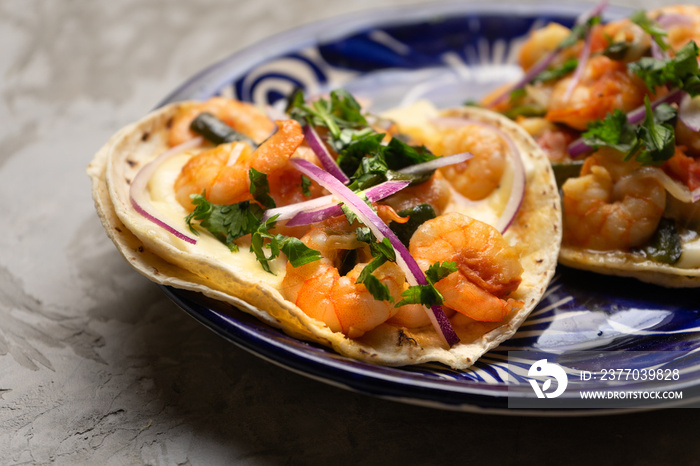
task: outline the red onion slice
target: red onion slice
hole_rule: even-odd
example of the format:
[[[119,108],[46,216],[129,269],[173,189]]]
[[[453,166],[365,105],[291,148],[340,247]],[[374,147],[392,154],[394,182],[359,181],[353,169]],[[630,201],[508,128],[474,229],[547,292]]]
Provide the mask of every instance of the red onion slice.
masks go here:
[[[499,128],[491,124],[465,118],[455,117],[443,117],[432,120],[433,124],[456,127],[468,125],[476,125],[484,127],[496,133],[505,140],[511,154],[514,173],[514,178],[508,200],[494,227],[504,234],[513,222],[522,204],[525,193],[526,174],[521,152],[511,137]]]
[[[199,146],[203,141],[202,137],[197,137],[183,143],[168,150],[157,157],[152,161],[146,165],[137,173],[130,186],[130,201],[133,208],[142,216],[164,229],[178,238],[191,244],[196,244],[196,240],[168,224],[151,213],[156,210],[152,205],[146,193],[148,183],[156,171],[164,162],[172,157],[185,151]]]
[[[269,209],[263,214],[262,220],[265,221],[275,215],[279,215],[278,221],[289,220],[286,226],[293,226],[309,224],[324,220],[331,217],[342,215],[342,210],[332,196],[325,196],[315,199],[277,208]],[[465,152],[436,159],[397,170],[401,173],[414,175],[432,171],[441,167],[463,162],[473,157],[473,154]],[[392,180],[380,184],[363,191],[370,202],[375,202],[396,193],[408,185],[409,181],[401,180]]]
[[[316,131],[310,124],[306,124],[303,129],[306,140],[309,146],[314,152],[325,169],[343,183],[346,184],[350,181],[337,164],[327,149],[325,145]]]
[[[332,208],[338,208],[339,202],[331,195],[327,195],[321,197],[281,207],[266,210],[263,214],[262,221],[266,221],[273,216],[278,215],[277,221],[289,220],[294,218],[301,213],[311,213],[323,211]],[[406,187],[411,182],[407,180],[394,180],[385,182],[367,189],[363,192],[371,202],[375,202],[391,195]],[[334,216],[329,215],[320,220]],[[338,214],[342,216],[342,208]]]
[[[399,169],[398,172],[405,174],[415,175],[433,171],[439,168],[463,162],[475,156],[469,152],[465,152],[437,158],[429,161]]]
[[[667,29],[671,27],[677,26],[681,26],[692,27],[694,23],[692,17],[688,16],[678,13],[663,13],[655,20],[663,29]]]
[[[564,94],[563,99],[564,101],[568,101],[574,89],[579,82],[590,55],[592,42],[592,34],[590,28],[586,32],[583,49],[578,60],[577,66]]]
[[[337,204],[312,211],[303,211],[299,212],[285,224],[290,227],[295,226],[312,224],[329,218],[343,215],[343,211],[340,205],[336,203]],[[363,191],[369,202],[375,202],[396,193],[409,185],[411,181],[405,180],[386,181],[385,182]]]
[[[306,160],[294,158],[290,161],[296,168],[317,182],[345,203],[372,232],[379,241],[387,237],[397,253],[396,261],[405,274],[407,282],[411,285],[428,285],[427,279],[418,265],[406,248],[391,230],[365,202],[333,176]],[[459,342],[459,338],[445,314],[441,306],[432,306],[429,310],[428,315],[439,336],[450,346]]]

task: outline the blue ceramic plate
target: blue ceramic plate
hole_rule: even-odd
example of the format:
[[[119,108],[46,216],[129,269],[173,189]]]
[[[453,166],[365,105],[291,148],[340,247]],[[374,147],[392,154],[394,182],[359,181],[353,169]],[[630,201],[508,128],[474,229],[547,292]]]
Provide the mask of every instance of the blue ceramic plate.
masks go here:
[[[683,403],[700,397],[700,308],[697,290],[668,290],[639,283],[631,279],[603,277],[560,267],[543,301],[510,341],[481,358],[473,368],[458,372],[437,364],[400,368],[380,367],[344,358],[322,347],[298,341],[234,309],[189,292],[164,287],[169,297],[203,324],[239,346],[288,369],[340,387],[395,400],[457,410],[522,413],[509,408],[509,400],[534,396],[526,375],[531,364],[547,355],[573,371],[607,368],[649,368],[677,371],[681,376],[664,381],[656,388],[684,390]],[[488,6],[463,3],[377,10],[324,21],[272,37],[201,72],[166,98],[164,102],[224,95],[260,104],[282,105],[285,96],[299,87],[312,94],[343,86],[378,111],[426,98],[443,107],[457,106],[521,75],[515,61],[518,48],[530,30],[554,21],[570,26],[587,5],[508,5]],[[559,401],[579,396],[576,388],[608,389],[606,382],[572,380]],[[642,407],[651,408],[674,405],[679,401],[646,400]],[[582,413],[565,406],[558,410],[551,405],[540,414]],[[605,20],[626,16],[629,12],[609,7]],[[634,381],[622,382],[617,387],[635,388]],[[511,351],[522,351],[515,360],[507,360]],[[625,405],[618,402],[610,405],[617,408]]]

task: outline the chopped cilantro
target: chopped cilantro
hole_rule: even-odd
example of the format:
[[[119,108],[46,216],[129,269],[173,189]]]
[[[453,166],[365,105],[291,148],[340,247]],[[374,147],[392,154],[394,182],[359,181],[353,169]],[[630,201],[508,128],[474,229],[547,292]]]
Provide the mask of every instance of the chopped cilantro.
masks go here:
[[[307,177],[305,175],[301,175],[301,189],[304,196],[309,197],[311,196],[310,185],[311,187],[311,180]]]
[[[409,304],[421,304],[428,307],[435,305],[442,305],[444,298],[435,286],[437,282],[459,269],[456,263],[444,261],[443,263],[437,262],[431,265],[425,273],[428,284],[411,286],[402,293],[403,300],[396,304],[397,307]]]
[[[362,283],[376,300],[385,300],[393,303],[394,299],[389,292],[388,286],[384,284],[375,276],[372,273],[383,264],[388,261],[396,262],[396,254],[388,238],[384,238],[381,242],[376,241],[374,236],[368,227],[361,227],[356,230],[356,234],[359,241],[368,242],[373,260],[363,268],[355,283]]]
[[[319,99],[309,104],[305,101],[302,91],[296,91],[290,99],[287,110],[291,116],[302,123],[327,128],[329,134],[328,143],[338,154],[337,163],[343,172],[357,182],[350,185],[353,190],[363,189],[390,179],[399,179],[397,174],[390,173],[402,168],[434,159],[434,155],[424,147],[415,147],[405,143],[398,136],[385,145],[381,143],[386,135],[377,132],[369,126],[366,119],[361,112],[361,108],[355,99],[346,90],[333,90],[330,95],[330,100]],[[426,181],[426,177],[412,177],[412,181]]]
[[[252,168],[249,169],[250,191],[256,201],[266,208],[273,208],[277,205],[269,193],[269,184],[267,179],[267,175]]]
[[[300,239],[293,237],[289,237],[279,234],[275,235],[269,234],[269,229],[273,228],[275,224],[276,216],[269,219],[256,230],[251,236],[251,245],[250,250],[256,255],[256,259],[260,262],[264,270],[271,273],[268,262],[278,257],[281,250],[286,256],[289,262],[293,267],[298,267],[317,260],[321,258],[320,252],[310,248],[303,243]],[[265,239],[269,240],[267,246],[270,250],[270,255],[266,256],[263,249]]]
[[[675,57],[660,59],[645,56],[636,62],[628,64],[628,68],[641,78],[649,89],[653,90],[658,86],[668,85],[679,88],[693,96],[700,94],[700,76],[697,59],[699,49],[694,41],[691,41],[678,51]]]
[[[295,267],[302,265],[320,258],[319,252],[307,247],[299,239],[278,234],[274,236],[268,232],[276,225],[276,215],[262,223],[262,218],[264,210],[259,204],[269,208],[275,206],[275,201],[269,196],[269,187],[266,175],[251,168],[249,172],[250,183],[250,190],[257,202],[243,201],[235,204],[225,205],[214,204],[207,200],[204,193],[190,196],[196,209],[186,217],[186,222],[193,233],[198,234],[192,223],[193,219],[199,221],[200,226],[208,231],[228,247],[233,253],[238,251],[237,239],[248,234],[252,235],[250,251],[254,253],[264,270],[271,273],[268,262],[279,256],[280,251],[284,252],[291,264]],[[264,247],[270,248],[270,256],[265,256]]]
[[[662,121],[658,121],[657,118],[667,118],[670,114],[669,109],[671,108],[667,103],[660,116],[652,111],[648,96],[645,100],[646,114],[645,119],[638,131],[638,137],[641,143],[644,148],[636,156],[636,160],[645,165],[660,163],[665,161],[672,157],[675,151],[675,134],[674,127]],[[630,152],[625,159],[629,159],[636,154]],[[675,111],[673,111],[673,116],[675,116]]]
[[[582,135],[586,144],[596,149],[602,146],[611,147],[625,153],[625,160],[634,159],[645,165],[660,164],[667,160],[673,155],[675,148],[675,133],[671,121],[676,117],[676,111],[669,104],[661,104],[653,111],[649,99],[645,97],[646,112],[644,121],[637,126],[629,123],[625,114],[618,110],[607,115],[605,119],[593,122]]]
[[[531,82],[534,83],[551,81],[552,80],[561,78],[567,75],[576,69],[578,65],[578,58],[572,58],[567,60],[558,67],[549,68],[541,72],[534,77]]]
[[[218,205],[207,201],[204,193],[190,196],[196,208],[185,219],[192,233],[198,234],[192,224],[192,220],[199,221],[201,227],[207,230],[223,243],[227,245],[231,251],[238,251],[238,247],[234,240],[256,231],[262,218],[263,210],[258,204],[246,201],[228,205]]]
[[[292,118],[296,119],[302,124],[308,121],[315,126],[325,126],[330,132],[334,140],[338,140],[342,137],[352,140],[354,130],[362,129],[368,126],[365,118],[362,114],[360,105],[351,94],[344,90],[338,89],[331,92],[330,100],[320,98],[307,105],[302,90],[296,91],[290,99],[287,111]]]

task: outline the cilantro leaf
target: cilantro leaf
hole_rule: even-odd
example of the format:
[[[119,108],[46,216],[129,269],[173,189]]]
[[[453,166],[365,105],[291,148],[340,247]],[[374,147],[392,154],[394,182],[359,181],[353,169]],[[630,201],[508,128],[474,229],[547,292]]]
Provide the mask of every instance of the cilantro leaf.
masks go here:
[[[578,65],[578,58],[572,58],[567,60],[558,67],[549,68],[541,72],[534,77],[531,82],[534,83],[544,82],[552,80],[561,78],[565,76],[575,70]]]
[[[376,276],[372,275],[372,272],[389,260],[384,255],[378,255],[370,263],[365,266],[357,278],[356,283],[362,283],[376,300],[385,300],[393,303],[394,300],[389,291],[388,286],[382,283]]]
[[[251,234],[251,242],[250,251],[254,253],[264,270],[271,273],[268,262],[279,256],[280,250],[285,253],[291,264],[295,267],[311,262],[320,258],[320,253],[308,247],[296,238],[270,234],[269,230],[275,227],[277,216],[272,217],[262,222],[263,209],[257,203],[246,201],[228,205],[217,205],[208,201],[204,194],[191,196],[195,210],[186,217],[186,222],[193,233],[198,234],[192,223],[193,219],[199,221],[199,226],[205,229],[235,252],[239,250],[235,240],[247,234]],[[265,246],[270,249],[270,255],[266,256],[264,250]]]
[[[362,114],[360,105],[351,94],[344,90],[338,89],[331,92],[329,100],[321,98],[314,101],[309,105],[304,98],[303,91],[297,90],[289,100],[287,111],[291,117],[302,123],[309,121],[315,126],[327,127],[334,140],[340,139],[343,131],[348,129],[357,130],[368,126],[365,118]]]
[[[645,97],[646,112],[644,121],[638,125],[629,124],[626,116],[619,109],[607,115],[605,119],[591,123],[582,136],[586,144],[596,149],[602,146],[611,147],[625,154],[625,161],[632,158],[645,165],[660,164],[672,157],[675,150],[675,134],[672,124],[668,124],[676,117],[676,110],[668,104],[661,104],[653,111],[649,99]]]
[[[344,151],[340,152],[337,162],[343,172],[351,177],[355,174],[360,166],[363,158],[367,155],[371,155],[376,154],[381,151],[381,143],[384,137],[384,134],[375,133],[359,139],[347,147]]]
[[[431,265],[427,271],[425,272],[426,278],[429,282],[429,283],[434,284],[446,277],[452,273],[457,271],[458,267],[456,263],[452,262],[445,261],[441,263],[437,262]]]
[[[266,272],[272,273],[270,268],[268,262],[279,256],[279,244],[271,242],[269,246],[271,250],[270,256],[266,256],[263,249],[265,238],[272,238],[269,233],[269,229],[273,228],[276,222],[277,216],[275,216],[260,224],[251,234],[251,239],[250,252],[254,253],[258,261]]]
[[[317,260],[321,258],[320,252],[308,247],[300,239],[293,237],[288,237],[281,234],[273,235],[269,233],[270,229],[274,228],[276,222],[277,216],[273,216],[260,226],[251,236],[251,244],[250,251],[254,253],[257,259],[265,271],[272,273],[269,266],[268,262],[278,257],[280,252],[285,253],[290,264],[294,267],[298,267]],[[270,250],[270,255],[266,256],[263,248],[266,247]],[[269,240],[268,244],[263,243],[265,239]]]
[[[367,227],[362,227],[355,230],[359,240],[369,243],[373,259],[370,263],[365,266],[357,278],[356,283],[362,283],[376,300],[385,300],[393,303],[394,299],[390,294],[388,286],[384,284],[375,276],[371,274],[383,264],[388,261],[396,262],[396,254],[388,238],[385,238],[380,242],[375,241],[375,237]]]
[[[645,119],[638,132],[638,137],[645,148],[637,155],[636,160],[645,165],[652,164],[665,161],[672,157],[675,151],[675,132],[672,126],[661,122],[657,122],[649,101],[648,97],[645,98],[646,114]],[[667,111],[663,111],[663,117],[667,116]],[[631,158],[632,154],[628,154],[627,159]]]
[[[250,191],[256,201],[266,208],[273,208],[277,206],[274,200],[269,194],[269,185],[266,174],[258,171],[251,167],[248,173],[250,181]]]
[[[300,239],[293,237],[287,237],[278,233],[274,239],[278,242],[279,247],[286,256],[293,267],[298,267],[321,259],[320,252],[305,245]]]
[[[428,284],[411,286],[401,294],[404,299],[395,305],[398,307],[409,304],[420,304],[429,307],[435,305],[442,305],[444,298],[435,286],[437,282],[454,272],[458,270],[457,263],[445,261],[441,263],[437,262],[431,265],[425,273]]]
[[[229,205],[217,205],[208,201],[204,193],[190,196],[196,208],[186,217],[186,221],[191,231],[197,233],[192,224],[192,220],[200,221],[200,226],[208,231],[233,251],[239,251],[235,240],[256,230],[262,217],[263,209],[258,205],[249,201],[245,201]]]
[[[301,177],[301,186],[302,194],[307,197],[311,196],[310,185],[311,187],[311,181],[309,178],[302,174]]]
[[[429,307],[436,305],[440,305],[443,303],[444,299],[440,292],[431,284],[424,285],[417,285],[411,286],[400,295],[404,298],[395,305],[395,307],[399,307],[411,304],[420,304]]]
[[[587,145],[596,148],[603,146],[611,147],[622,152],[629,152],[637,143],[636,126],[628,123],[626,114],[616,108],[613,113],[607,115],[605,119],[592,122],[588,127],[587,131],[582,135]]]
[[[668,85],[685,91],[694,96],[700,94],[700,79],[697,58],[699,50],[695,41],[691,41],[678,51],[675,57],[663,59],[657,59],[650,57],[644,57],[637,61],[628,64],[628,68],[641,78],[649,89],[653,90],[658,86]]]

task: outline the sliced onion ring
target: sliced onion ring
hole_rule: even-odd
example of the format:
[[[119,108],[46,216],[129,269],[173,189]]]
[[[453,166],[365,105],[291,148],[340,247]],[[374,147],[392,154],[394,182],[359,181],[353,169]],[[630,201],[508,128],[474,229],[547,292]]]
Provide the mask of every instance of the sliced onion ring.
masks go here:
[[[191,244],[196,244],[196,240],[161,220],[150,212],[157,210],[152,205],[147,195],[147,186],[149,181],[157,170],[164,162],[172,157],[185,151],[199,146],[204,140],[200,137],[196,137],[170,149],[161,154],[152,161],[139,170],[130,186],[130,201],[133,208],[142,216],[164,229],[178,238]]]
[[[442,167],[451,165],[463,162],[475,156],[468,152],[460,153],[437,158],[429,161],[399,169],[398,172],[405,174],[415,175],[430,172]]]
[[[261,220],[265,221],[275,215],[279,215],[278,221],[293,219],[286,226],[293,226],[309,224],[324,220],[331,217],[342,215],[342,209],[338,206],[339,202],[331,196],[322,197],[285,206],[266,210]],[[473,157],[473,154],[466,152],[438,158],[419,164],[414,165],[398,170],[401,173],[415,175],[429,172],[441,167],[463,162]],[[408,186],[409,182],[405,180],[391,180],[362,191],[370,202],[375,202],[393,194]]]
[[[484,127],[496,133],[505,141],[509,148],[513,164],[514,176],[513,182],[507,203],[497,221],[495,226],[503,235],[513,222],[522,204],[525,193],[526,175],[521,153],[517,146],[511,137],[499,128],[491,124],[465,118],[455,117],[443,117],[431,120],[435,125],[457,127],[468,125],[476,125]]]
[[[636,173],[653,178],[660,182],[669,194],[683,203],[693,203],[700,200],[700,187],[690,192],[689,188],[680,182],[672,178],[661,169],[653,167],[642,167]]]
[[[292,227],[293,226],[306,225],[324,220],[329,218],[343,215],[343,210],[339,204],[335,203],[334,205],[315,210],[298,212],[294,217],[287,222],[286,226]],[[375,202],[398,192],[406,187],[410,184],[410,180],[395,180],[382,183],[371,188],[363,192],[367,198],[369,202]]]
[[[311,124],[305,124],[303,129],[306,140],[309,146],[314,152],[324,168],[344,184],[348,183],[349,179],[343,172],[337,164],[329,152],[318,134]]]
[[[590,55],[592,43],[592,33],[590,27],[586,32],[584,41],[584,45],[578,60],[576,68],[566,89],[563,97],[563,101],[568,101],[576,86],[579,82],[584,71],[585,67]]]
[[[337,197],[356,214],[361,221],[370,229],[379,241],[388,238],[397,253],[396,262],[404,272],[409,285],[428,284],[427,279],[418,265],[406,248],[391,230],[365,202],[333,176],[311,163],[303,159],[294,158],[289,161],[299,170],[317,182]],[[441,306],[432,306],[428,313],[430,319],[438,334],[450,347],[460,341],[449,320],[444,313]]]

